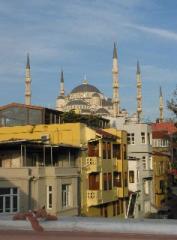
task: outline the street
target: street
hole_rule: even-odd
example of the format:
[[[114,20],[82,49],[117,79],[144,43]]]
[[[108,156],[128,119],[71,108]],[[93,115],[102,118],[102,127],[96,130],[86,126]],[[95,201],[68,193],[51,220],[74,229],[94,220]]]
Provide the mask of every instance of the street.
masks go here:
[[[59,232],[61,231],[55,232],[47,232],[37,233],[33,231],[17,231],[1,230],[0,233],[0,239],[5,240],[34,240],[56,240],[60,239],[65,240],[77,240],[81,239],[86,240],[94,240],[98,239],[105,240],[115,239],[122,240],[129,240],[127,239],[134,240],[154,240],[152,239],[161,240],[177,240],[177,236],[161,235],[162,236],[147,234],[149,235],[141,234],[136,234],[116,233],[99,233],[91,232],[93,233],[87,232],[70,232],[72,231],[66,232]]]

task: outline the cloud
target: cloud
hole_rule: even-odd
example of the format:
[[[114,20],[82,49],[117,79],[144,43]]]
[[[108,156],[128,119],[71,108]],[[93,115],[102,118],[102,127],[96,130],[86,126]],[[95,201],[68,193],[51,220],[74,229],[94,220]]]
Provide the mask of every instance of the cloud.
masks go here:
[[[156,35],[156,36],[172,40],[177,41],[177,32],[170,31],[165,29],[159,28],[155,28],[147,27],[142,25],[130,24],[125,24],[125,26],[144,32]]]

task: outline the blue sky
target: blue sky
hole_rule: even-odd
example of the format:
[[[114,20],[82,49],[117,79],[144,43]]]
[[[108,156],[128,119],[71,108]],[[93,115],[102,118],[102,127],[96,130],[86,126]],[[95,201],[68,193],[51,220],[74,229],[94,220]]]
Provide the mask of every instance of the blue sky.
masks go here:
[[[108,0],[106,1],[98,0],[30,0],[30,1],[18,0],[0,0],[0,81],[1,85],[0,98],[0,106],[12,102],[24,102],[24,82],[26,58],[27,51],[30,53],[32,81],[32,103],[38,105],[50,107],[55,107],[55,101],[59,91],[59,80],[61,67],[64,71],[65,85],[65,89],[68,94],[74,86],[81,84],[85,73],[89,83],[94,85],[100,89],[107,96],[112,97],[112,54],[114,41],[117,43],[120,75],[119,74],[121,107],[126,109],[131,113],[136,112],[136,63],[139,58],[142,75],[143,89],[143,109],[144,117],[153,120],[159,115],[158,107],[159,105],[159,87],[161,84],[165,102],[170,98],[177,83],[177,0]],[[165,109],[165,117],[170,116],[169,112]]]

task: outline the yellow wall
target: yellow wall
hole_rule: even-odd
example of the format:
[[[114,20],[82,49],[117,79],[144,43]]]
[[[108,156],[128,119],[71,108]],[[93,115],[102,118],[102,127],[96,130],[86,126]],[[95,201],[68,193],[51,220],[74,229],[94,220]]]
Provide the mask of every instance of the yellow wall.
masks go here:
[[[153,175],[154,173],[153,179],[154,197],[154,202],[155,206],[159,209],[159,208],[163,207],[164,203],[161,203],[161,200],[165,200],[167,197],[168,178],[168,176],[169,156],[163,156],[153,155],[153,170],[154,168]],[[162,191],[160,188],[160,181],[164,181],[165,189],[164,193],[162,193]]]

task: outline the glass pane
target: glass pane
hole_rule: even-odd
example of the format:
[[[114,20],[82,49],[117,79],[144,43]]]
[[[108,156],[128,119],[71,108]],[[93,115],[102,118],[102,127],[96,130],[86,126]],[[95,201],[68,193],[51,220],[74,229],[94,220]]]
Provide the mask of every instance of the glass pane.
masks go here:
[[[17,210],[17,196],[14,196],[13,199],[13,212],[16,212]]]
[[[49,197],[49,207],[52,208],[52,194],[50,192]]]
[[[5,196],[5,212],[10,212],[10,196]]]
[[[0,188],[0,195],[10,194],[10,188]]]
[[[17,188],[13,188],[13,194],[17,194]]]
[[[0,196],[0,213],[4,212],[3,211],[3,198],[4,197]]]

